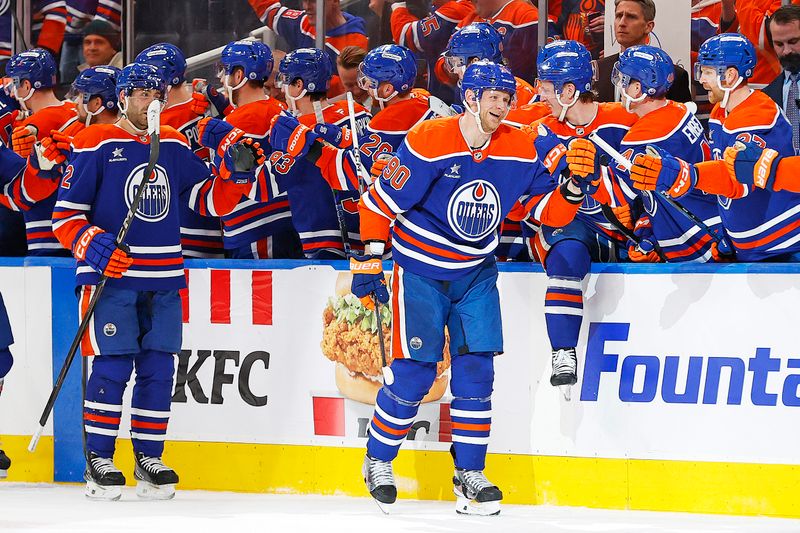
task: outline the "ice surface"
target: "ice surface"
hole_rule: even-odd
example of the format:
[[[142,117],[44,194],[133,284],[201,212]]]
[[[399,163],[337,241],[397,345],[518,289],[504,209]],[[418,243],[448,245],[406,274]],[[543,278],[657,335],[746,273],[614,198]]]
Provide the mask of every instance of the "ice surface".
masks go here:
[[[245,532],[386,533],[405,532],[436,533],[528,533],[800,533],[800,520],[768,518],[631,511],[615,511],[565,507],[504,505],[500,517],[469,517],[456,515],[453,502],[400,500],[391,516],[384,516],[371,499],[333,496],[312,496],[193,491],[179,491],[174,500],[155,502],[138,500],[132,487],[124,488],[122,500],[115,502],[97,502],[85,500],[82,485],[67,485],[0,483],[0,531],[49,531],[90,533],[112,531],[180,532],[185,531],[223,533]]]

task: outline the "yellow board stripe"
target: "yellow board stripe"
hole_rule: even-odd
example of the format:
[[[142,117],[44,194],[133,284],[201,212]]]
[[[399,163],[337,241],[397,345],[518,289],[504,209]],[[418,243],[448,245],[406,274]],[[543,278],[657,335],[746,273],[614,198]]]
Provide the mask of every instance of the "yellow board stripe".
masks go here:
[[[505,504],[545,504],[599,508],[755,515],[800,518],[800,465],[770,465],[681,461],[588,458],[491,454],[487,458],[486,475],[503,490]],[[223,443],[167,442],[164,461],[178,471],[181,481],[177,488],[232,491],[367,496],[360,473],[364,448]],[[400,498],[452,500],[452,460],[448,452],[402,450],[393,465]],[[52,437],[42,439],[36,457],[24,451],[28,437],[7,437],[4,446],[14,461],[9,478],[18,481],[52,481]],[[125,474],[130,484],[134,484],[132,447],[129,440],[119,440],[115,463]],[[48,452],[51,460],[47,465],[43,459]],[[35,457],[34,465],[25,465],[31,457]]]
[[[47,482],[52,482],[54,478],[54,438],[50,436],[42,436],[34,453],[27,452],[27,447],[30,441],[30,436],[1,436],[0,441],[0,449],[3,449],[11,461],[12,465],[8,472],[8,477],[2,481]]]

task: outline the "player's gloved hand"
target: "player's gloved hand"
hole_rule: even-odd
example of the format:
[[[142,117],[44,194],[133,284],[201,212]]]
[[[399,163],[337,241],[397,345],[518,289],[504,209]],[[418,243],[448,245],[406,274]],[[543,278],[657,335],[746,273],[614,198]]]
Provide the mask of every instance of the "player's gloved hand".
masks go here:
[[[246,133],[242,130],[234,127],[229,123],[219,119],[207,117],[198,122],[198,136],[202,145],[218,153],[221,157],[228,148],[233,144],[239,141]]]
[[[372,164],[370,171],[370,175],[373,183],[379,179],[382,174],[384,169],[388,164],[391,159],[397,155],[393,152],[381,152],[383,153],[377,154],[376,158]]]
[[[349,148],[354,143],[350,129],[346,127],[341,127],[331,124],[323,123],[325,124],[316,124],[313,128],[314,133],[315,133],[325,141],[334,146],[341,149]]]
[[[282,151],[297,159],[305,156],[315,140],[319,138],[319,135],[309,128],[298,121],[296,117],[286,114],[279,114],[272,118],[270,130],[270,143],[274,150]]]
[[[28,170],[33,170],[36,177],[44,179],[53,180],[57,183],[63,175],[65,168],[64,164],[53,161],[44,155],[45,150],[42,143],[38,142],[34,144],[34,148],[31,154],[28,158]]]
[[[221,179],[231,181],[237,185],[241,185],[251,183],[255,180],[255,169],[265,161],[264,153],[259,143],[250,138],[245,138],[229,146],[229,147],[224,153],[218,168],[218,173]]]
[[[629,229],[634,229],[634,223],[632,217],[630,204],[625,204],[620,206],[611,208],[618,221],[625,227]]]
[[[373,294],[378,301],[385,304],[389,302],[389,296],[385,280],[381,258],[376,256],[368,255],[352,255],[350,258],[350,270],[352,274],[351,292],[358,297],[364,306],[368,309],[374,310],[374,303],[371,297]]]
[[[21,108],[18,100],[10,94],[10,84],[5,84],[0,91],[0,110],[19,111]]]
[[[27,158],[30,154],[37,139],[37,134],[35,126],[18,126],[13,130],[11,138],[13,151],[22,157]]]
[[[736,141],[733,146],[726,147],[723,156],[726,166],[732,178],[745,185],[774,191],[774,180],[779,161],[782,159],[779,153],[773,149],[761,147],[752,141],[748,142]]]
[[[192,100],[190,104],[190,110],[198,115],[206,115],[211,105],[212,107],[211,111],[212,116],[226,115],[230,104],[226,96],[207,83],[205,79],[201,79],[197,78],[192,81]]]
[[[540,124],[537,128],[537,135],[534,141],[534,146],[538,156],[543,164],[553,177],[558,177],[567,166],[567,161],[565,157],[567,153],[567,148],[556,135],[545,126]]]
[[[42,151],[42,156],[56,164],[60,164],[64,163],[70,154],[72,141],[73,137],[57,130],[52,130],[49,137],[44,138],[41,143]]]
[[[566,160],[571,175],[585,178],[599,173],[600,168],[599,161],[599,155],[595,145],[591,140],[583,138],[575,138],[570,141],[566,154]]]
[[[89,226],[77,236],[72,246],[73,254],[76,259],[84,261],[100,274],[113,278],[121,278],[123,274],[133,264],[133,259],[128,255],[126,250],[117,246],[113,235],[96,226]]]
[[[630,174],[634,187],[641,190],[655,190],[659,192],[666,192],[671,198],[679,198],[692,190],[697,182],[697,173],[694,166],[680,159],[673,156],[661,148],[653,145],[648,145],[646,154],[637,154],[634,159]]]
[[[638,219],[633,229],[634,235],[638,238],[638,242],[631,240],[628,241],[628,255],[630,260],[634,262],[647,262],[652,263],[659,262],[660,258],[658,254],[655,250],[655,238],[653,234],[651,221],[649,217],[645,215]]]

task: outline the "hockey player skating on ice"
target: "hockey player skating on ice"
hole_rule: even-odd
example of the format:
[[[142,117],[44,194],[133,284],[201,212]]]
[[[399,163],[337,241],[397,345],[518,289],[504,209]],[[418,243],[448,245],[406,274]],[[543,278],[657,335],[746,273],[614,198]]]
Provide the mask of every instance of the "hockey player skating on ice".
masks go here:
[[[371,294],[384,303],[388,300],[380,258],[391,232],[395,263],[392,282],[393,336],[393,382],[379,390],[362,470],[367,488],[383,510],[395,502],[397,493],[391,464],[414,421],[420,403],[436,376],[436,362],[442,358],[445,325],[449,330],[452,361],[451,404],[453,455],[455,464],[454,487],[459,513],[489,515],[499,513],[502,493],[483,473],[490,430],[494,356],[503,351],[496,264],[493,255],[501,222],[518,200],[549,224],[559,227],[573,218],[587,187],[583,180],[567,180],[560,188],[538,161],[529,137],[520,130],[501,124],[511,106],[517,88],[509,69],[489,62],[477,62],[467,67],[462,83],[462,95],[467,111],[462,115],[425,121],[412,128],[395,156],[358,204],[362,231],[369,255],[351,257],[352,291],[369,307]]]
[[[14,341],[6,308],[3,301],[2,294],[0,294],[0,397],[2,397],[5,376],[8,374],[13,364],[13,357],[8,347],[15,342]],[[0,449],[0,478],[7,478],[7,472],[11,465],[11,461],[2,449]]]
[[[220,178],[214,180],[206,164],[191,152],[184,137],[171,127],[160,128],[160,155],[126,237],[125,249],[116,247],[115,236],[131,206],[149,157],[151,140],[147,134],[147,107],[155,100],[164,101],[167,86],[154,66],[134,63],[125,67],[117,78],[117,93],[123,118],[113,125],[93,125],[76,135],[53,215],[53,228],[61,243],[78,259],[76,277],[82,313],[86,308],[101,274],[109,277],[81,345],[83,355],[95,355],[84,399],[84,423],[87,455],[86,496],[99,499],[119,499],[125,478],[112,461],[121,417],[123,392],[135,366],[136,376],[132,398],[131,427],[138,495],[148,498],[165,499],[173,497],[178,475],[161,461],[170,411],[174,355],[181,347],[181,304],[178,290],[185,287],[177,204],[184,201],[200,212],[218,215],[227,213],[253,189],[254,172],[246,171],[235,155],[239,153],[238,144],[226,153]]]
[[[718,195],[722,224],[739,261],[790,261],[800,250],[800,195],[790,189],[772,189],[749,186],[748,180],[753,180],[753,174],[743,174],[741,178],[747,185],[731,178],[724,156],[726,149],[733,147],[739,142],[754,142],[759,146],[773,149],[777,155],[784,157],[794,155],[791,126],[778,106],[765,94],[747,85],[756,65],[755,47],[743,35],[731,33],[712,37],[700,47],[694,76],[709,92],[709,98],[715,105],[709,121],[709,140],[714,160],[692,165],[655,146],[649,154],[637,154],[630,175],[636,187],[642,190],[657,190],[678,200],[695,189]],[[729,159],[735,155],[729,151]]]

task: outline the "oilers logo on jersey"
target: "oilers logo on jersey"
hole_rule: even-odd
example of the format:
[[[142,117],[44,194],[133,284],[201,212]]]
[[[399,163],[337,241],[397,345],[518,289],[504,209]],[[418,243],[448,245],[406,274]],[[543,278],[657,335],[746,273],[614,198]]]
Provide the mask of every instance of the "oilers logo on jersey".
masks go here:
[[[479,241],[495,230],[500,222],[500,199],[497,189],[490,183],[483,180],[474,180],[458,188],[452,196],[448,205],[448,222],[455,233],[466,240],[473,241]]]
[[[163,167],[156,165],[152,175],[147,181],[146,187],[137,210],[136,217],[146,222],[159,222],[167,216],[169,210],[170,192],[169,180],[166,172]],[[138,191],[147,162],[135,167],[128,177],[125,186],[126,196],[126,206],[130,207]]]

